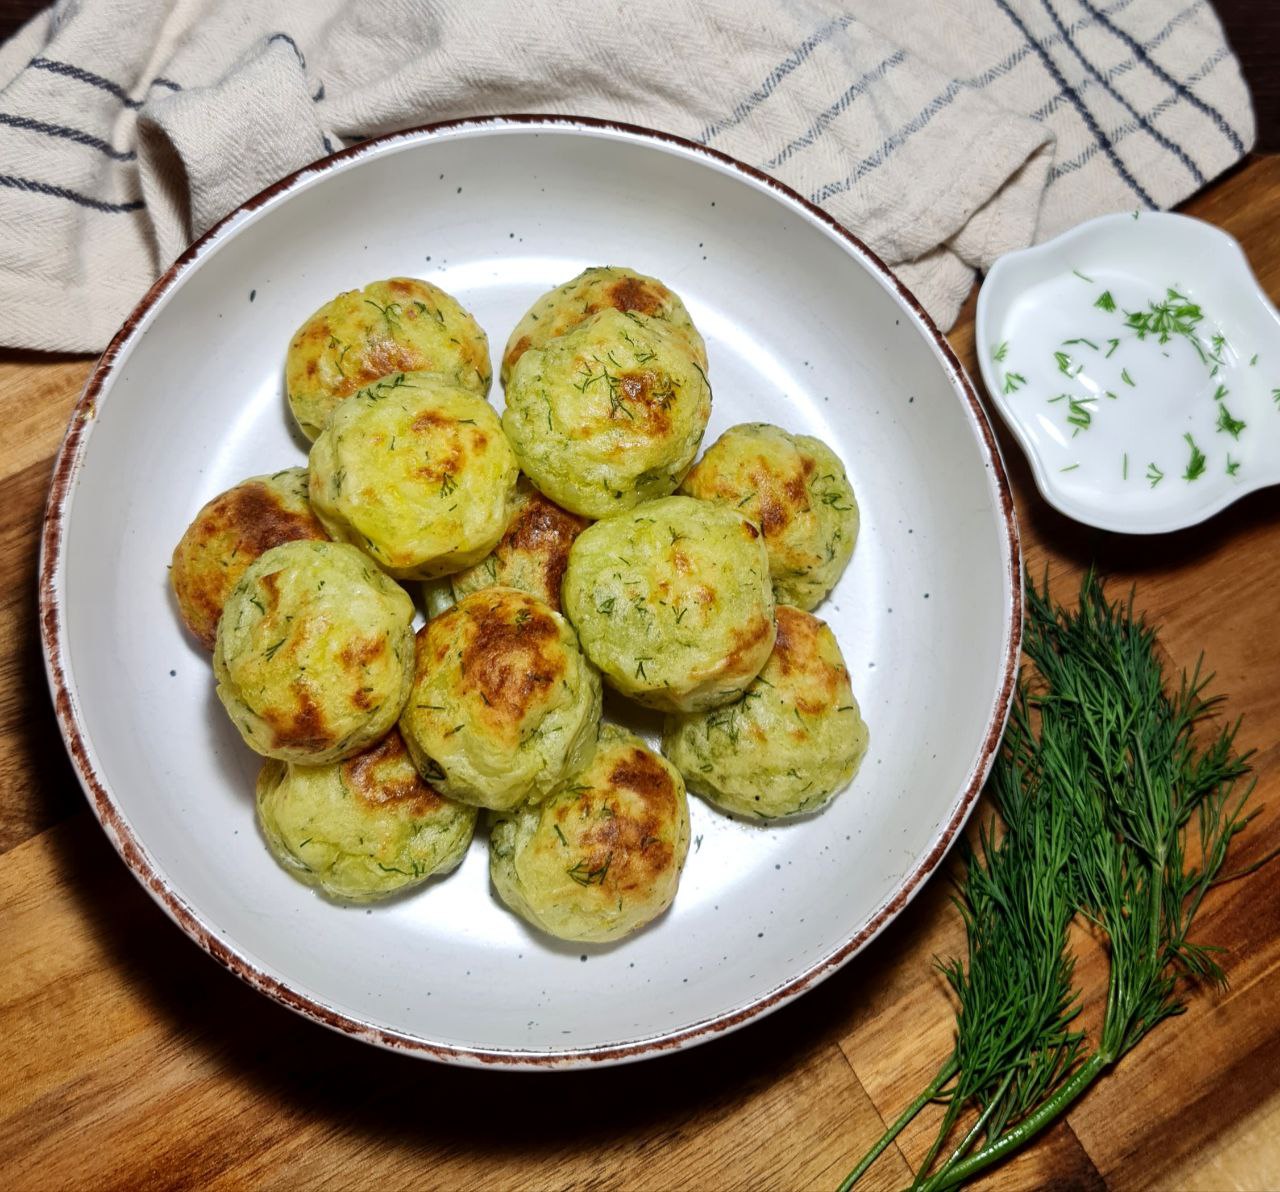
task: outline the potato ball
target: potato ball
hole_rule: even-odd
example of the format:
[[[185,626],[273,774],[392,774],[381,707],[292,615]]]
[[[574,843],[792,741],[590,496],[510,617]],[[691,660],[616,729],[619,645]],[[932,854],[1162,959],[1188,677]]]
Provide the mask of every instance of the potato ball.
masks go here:
[[[491,553],[479,563],[451,577],[452,592],[456,599],[490,586],[508,586],[536,595],[556,611],[560,611],[562,578],[567,565],[569,551],[575,539],[589,523],[584,519],[564,510],[537,491],[522,476],[517,486],[513,515],[501,540]]]
[[[402,579],[424,579],[450,573],[482,560],[500,540],[508,521],[518,473],[516,461],[493,408],[472,392],[448,384],[434,374],[406,373],[388,377],[344,401],[313,445],[310,457],[310,491],[312,507],[332,536],[361,548],[390,575]]]
[[[413,679],[413,603],[407,594],[353,546],[329,542],[294,541],[269,549],[248,568],[231,593],[218,628],[214,659],[218,696],[249,747],[266,756],[314,766],[355,755],[384,736],[397,720]]]
[[[413,278],[395,277],[339,294],[308,318],[291,339],[286,361],[286,387],[289,403],[300,428],[309,439],[316,439],[338,405],[346,398],[384,376],[417,371],[435,372],[484,398],[491,385],[488,339],[472,315],[453,297],[431,283]]]
[[[849,674],[837,642],[828,625],[805,611],[779,605],[775,646],[761,673],[737,702],[708,712],[667,717],[662,749],[683,775],[690,790],[723,809],[746,816],[772,819],[815,811],[851,782],[868,748],[869,734],[851,689]]]
[[[477,809],[444,798],[421,779],[395,728],[377,744],[341,762],[311,767],[268,759],[257,782],[257,816],[269,849],[281,865],[301,880],[338,899],[363,902],[384,898],[454,869],[468,850],[477,817]]]
[[[421,773],[443,794],[460,801],[501,810],[547,795],[570,771],[584,764],[594,746],[602,699],[600,676],[583,656],[571,625],[538,598],[514,589],[497,587],[475,592],[429,622],[417,635],[414,683],[401,720],[401,730]]]
[[[666,711],[698,711],[734,700],[763,667],[774,642],[774,602],[761,533],[750,521],[725,506],[684,497],[669,497],[594,524],[579,536],[571,551],[563,587],[564,608],[579,634],[584,651],[614,688],[643,704]]]
[[[680,298],[657,279],[618,266],[598,266],[586,269],[576,277],[541,296],[525,314],[510,335],[502,360],[501,377],[504,387],[520,357],[530,348],[541,348],[550,340],[563,334],[601,310],[611,308],[624,313],[635,312],[667,323],[687,340],[700,367],[707,369],[706,347]]]
[[[859,528],[859,509],[842,463],[826,444],[813,437],[794,435],[770,424],[754,423],[731,427],[710,447],[684,480],[681,491],[697,498],[719,502],[738,510],[762,529],[777,601],[808,610],[816,606],[836,583],[852,555]]]
[[[568,511],[590,518],[602,518],[674,492],[694,460],[710,415],[711,389],[685,337],[660,320],[607,308],[538,349],[530,348],[519,358],[507,387],[503,425],[524,471],[537,488]]]
[[[604,725],[592,760],[540,805],[529,805],[494,820],[490,834],[490,874],[501,900],[529,923],[558,938],[587,942],[612,942],[639,929],[662,913],[673,901],[689,846],[690,830],[685,786],[677,771],[635,736],[613,725]]]
[[[229,593],[251,563],[269,548],[291,540],[327,540],[328,535],[314,515],[308,499],[307,469],[296,467],[246,480],[207,502],[187,528],[173,554],[170,579],[184,624],[211,651],[215,646],[217,624]]]

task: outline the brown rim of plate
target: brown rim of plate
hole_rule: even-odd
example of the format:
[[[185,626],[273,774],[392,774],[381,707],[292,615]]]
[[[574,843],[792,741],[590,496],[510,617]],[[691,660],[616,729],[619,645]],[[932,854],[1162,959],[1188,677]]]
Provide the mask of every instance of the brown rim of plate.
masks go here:
[[[102,827],[128,867],[160,906],[209,955],[258,991],[323,1026],[391,1050],[467,1065],[546,1070],[632,1061],[697,1044],[734,1029],[789,1002],[839,968],[871,941],[909,902],[940,863],[973,809],[998,750],[1016,682],[1022,637],[1021,546],[1010,488],[993,431],[959,360],[926,311],[874,252],[823,210],[774,178],[721,152],[672,134],[629,124],[588,117],[512,114],[441,121],[375,137],[311,164],[270,185],[223,218],[179,256],[133,309],[98,361],[74,410],[55,462],[42,532],[39,568],[39,618],[43,651],[58,724],[79,780]],[[98,400],[123,349],[131,343],[142,321],[234,221],[336,166],[397,142],[427,142],[441,133],[502,128],[604,131],[705,159],[773,193],[834,233],[900,300],[937,351],[981,441],[1004,524],[1010,629],[996,701],[977,761],[947,823],[928,852],[903,879],[894,893],[840,948],[783,985],[738,1008],[663,1035],[594,1049],[545,1052],[452,1047],[362,1023],[298,992],[252,964],[177,895],[132,832],[96,770],[66,677],[59,597],[62,575],[61,549],[67,505],[81,463]]]

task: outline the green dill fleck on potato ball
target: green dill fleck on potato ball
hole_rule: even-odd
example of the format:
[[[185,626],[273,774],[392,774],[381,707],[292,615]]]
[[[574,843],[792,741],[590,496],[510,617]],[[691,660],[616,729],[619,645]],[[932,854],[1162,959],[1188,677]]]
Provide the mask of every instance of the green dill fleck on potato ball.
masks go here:
[[[634,312],[666,323],[688,341],[695,360],[704,371],[708,368],[705,345],[679,296],[657,279],[618,266],[596,266],[542,295],[530,308],[512,331],[502,358],[501,377],[504,387],[520,357],[531,348],[541,348],[552,339],[564,334],[603,309],[614,309],[623,313]]]
[[[569,623],[537,597],[509,588],[496,587],[477,591],[427,623],[417,636],[414,684],[401,718],[401,731],[420,771],[441,793],[460,801],[501,810],[544,796],[571,770],[585,763],[594,747],[602,696],[600,676],[584,657]]]
[[[454,297],[428,282],[416,278],[395,277],[339,294],[306,319],[290,342],[286,362],[286,387],[289,403],[302,432],[314,441],[342,401],[385,376],[415,371],[434,372],[484,398],[492,382],[487,337],[474,318]]]
[[[853,552],[859,528],[859,508],[842,462],[826,444],[811,436],[795,435],[770,424],[752,423],[730,427],[705,453],[684,480],[681,491],[701,499],[715,501],[739,510],[762,529],[777,601],[810,611],[824,598],[838,580]]]
[[[557,612],[561,609],[561,585],[571,545],[589,522],[563,509],[540,493],[523,476],[518,483],[512,517],[502,538],[491,553],[472,567],[451,576],[452,593],[456,600],[487,587],[507,586],[536,595]]]
[[[683,775],[690,790],[724,810],[750,817],[773,819],[816,811],[852,781],[868,748],[869,733],[850,685],[850,677],[837,642],[827,624],[803,610],[781,605],[777,609],[777,636],[773,651],[759,675],[737,702],[708,712],[667,717],[662,749]]]
[[[537,349],[531,348],[520,357],[507,386],[503,425],[524,471],[539,490],[568,511],[590,518],[602,518],[673,492],[693,463],[710,415],[712,392],[687,340],[663,321],[608,308]]]
[[[613,725],[603,725],[593,758],[539,805],[528,805],[494,819],[490,833],[490,872],[493,885],[504,902],[527,922],[560,939],[589,942],[613,942],[637,930],[664,912],[674,899],[689,845],[690,831],[685,785],[676,770],[635,736]]]
[[[258,820],[271,853],[288,872],[336,899],[363,902],[385,898],[455,869],[469,848],[478,812],[475,808],[446,799],[424,782],[417,772],[398,731],[394,729],[381,741],[344,761],[309,767],[269,759],[261,770],[256,789]]]
[[[328,540],[328,535],[312,511],[308,497],[307,469],[298,467],[247,479],[209,501],[198,512],[173,553],[170,579],[182,619],[190,631],[211,651],[215,646],[217,625],[230,592],[248,567],[265,551],[284,542],[303,539]]]
[[[334,413],[327,427],[312,446],[310,457],[311,505],[332,536],[358,546],[389,574],[400,579],[425,579],[450,573],[480,561],[500,541],[508,522],[519,470],[495,411],[481,398],[432,374],[410,373],[387,377],[346,400]]]
[[[214,660],[218,696],[250,749],[269,757],[315,765],[350,757],[384,736],[396,722],[413,680],[413,604],[407,593],[352,546],[335,542],[291,541],[266,551],[248,568],[231,593],[218,626]]]

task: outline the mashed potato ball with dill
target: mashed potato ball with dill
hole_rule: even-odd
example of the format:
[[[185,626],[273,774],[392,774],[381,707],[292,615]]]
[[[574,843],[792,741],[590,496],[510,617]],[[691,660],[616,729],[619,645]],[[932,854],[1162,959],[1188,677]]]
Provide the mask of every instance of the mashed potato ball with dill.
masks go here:
[[[688,788],[724,810],[745,816],[772,819],[818,810],[852,780],[868,747],[869,733],[852,692],[848,671],[833,633],[824,622],[797,608],[778,606],[776,646],[760,674],[738,702],[705,713],[667,717],[662,749],[686,779]]]
[[[268,759],[260,774],[256,790],[258,819],[271,853],[285,869],[333,898],[362,902],[381,899],[423,883],[430,877],[452,871],[465,854],[474,832],[477,809],[444,798],[420,778],[397,730],[393,730],[378,743],[345,761],[310,767]]]
[[[762,529],[777,601],[808,610],[814,608],[834,586],[851,557],[859,530],[859,509],[843,465],[831,449],[815,437],[795,435],[770,424],[752,423],[731,427],[706,452],[685,479],[681,491],[697,498],[719,502],[738,510]]]
[[[507,386],[503,425],[524,471],[538,489],[568,511],[590,518],[602,518],[673,492],[694,460],[710,415],[711,390],[686,338],[660,320],[607,308],[539,349],[529,348],[518,360]]]
[[[490,874],[501,900],[529,923],[558,938],[585,942],[610,942],[632,933],[661,914],[673,902],[688,849],[690,830],[685,786],[677,771],[635,736],[613,725],[604,725],[591,763],[577,772],[541,805],[528,805],[493,822],[490,834]]]
[[[483,397],[488,393],[492,378],[487,337],[472,315],[452,296],[429,282],[413,278],[395,277],[339,294],[308,318],[291,339],[286,361],[286,387],[290,406],[303,433],[315,440],[336,407],[346,398],[384,376],[411,371],[436,372]]]
[[[249,567],[231,593],[219,625],[214,655],[217,694],[247,744],[259,754],[314,766],[350,757],[383,737],[396,722],[413,680],[413,604],[408,595],[355,548],[342,543],[294,541],[270,549]]]
[[[615,689],[645,705],[667,711],[698,711],[734,700],[764,666],[774,642],[774,603],[761,531],[740,514],[719,504],[672,496],[594,524],[579,536],[571,551],[563,588],[563,603],[588,656]]]
[[[561,606],[561,584],[572,544],[589,523],[584,519],[568,512],[541,494],[522,476],[517,486],[513,515],[502,538],[492,552],[479,563],[451,577],[452,592],[456,600],[487,587],[508,586],[537,596],[557,612]]]
[[[547,795],[570,771],[584,764],[594,747],[602,697],[600,677],[583,656],[571,625],[537,597],[501,586],[475,592],[429,622],[417,635],[415,680],[399,726],[421,773],[442,793],[460,801],[500,810]]]
[[[510,335],[502,360],[501,377],[504,387],[520,357],[531,348],[540,348],[603,309],[632,312],[663,321],[687,340],[697,362],[705,371],[707,364],[705,345],[681,299],[658,279],[618,266],[597,266],[586,269],[576,277],[541,296],[525,314]]]
[[[328,535],[314,515],[308,499],[307,469],[294,467],[272,474],[250,478],[212,499],[200,511],[184,533],[173,554],[170,579],[184,624],[211,652],[214,647],[218,622],[230,591],[254,560],[271,547],[293,540],[327,540]]]
[[[311,505],[332,536],[362,548],[386,572],[399,579],[424,579],[447,574],[480,561],[497,545],[507,526],[519,468],[495,412],[483,399],[432,374],[406,373],[383,379],[343,402],[310,450]]]

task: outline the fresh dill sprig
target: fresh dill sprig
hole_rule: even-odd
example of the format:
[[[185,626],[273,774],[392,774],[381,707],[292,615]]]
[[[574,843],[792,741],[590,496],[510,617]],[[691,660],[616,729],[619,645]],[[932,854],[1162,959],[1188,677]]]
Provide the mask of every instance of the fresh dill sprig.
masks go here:
[[[1153,488],[1164,478],[1164,472],[1152,461],[1148,466],[1146,477],[1150,483],[1150,487]]]
[[[1234,439],[1238,439],[1241,431],[1246,428],[1246,423],[1232,416],[1224,403],[1218,406],[1218,416],[1216,427],[1217,432],[1230,434]]]
[[[1073,438],[1081,430],[1088,429],[1092,420],[1092,403],[1096,400],[1090,397],[1080,398],[1064,393],[1048,400],[1052,403],[1067,400],[1068,406],[1067,423],[1073,427]]]
[[[1026,378],[1021,374],[1011,371],[1006,373],[1003,390],[1006,395],[1015,392],[1022,386],[1026,384]]]
[[[937,1134],[911,1186],[919,1192],[949,1192],[1003,1161],[1068,1112],[1077,1099],[1162,1021],[1183,1011],[1186,981],[1221,986],[1225,977],[1210,948],[1189,938],[1204,896],[1221,874],[1232,841],[1246,824],[1248,755],[1235,754],[1233,725],[1206,738],[1200,726],[1217,711],[1198,665],[1169,691],[1155,632],[1128,602],[1110,602],[1092,572],[1083,579],[1078,608],[1069,611],[1033,584],[1027,584],[1025,653],[1033,665],[1024,673],[989,788],[1005,833],[999,836],[994,818],[979,830],[977,851],[968,850],[956,900],[966,929],[968,959],[940,965],[957,1001],[954,1047],[931,1081],[841,1185],[850,1189],[896,1136],[933,1100],[946,1106]],[[1102,1027],[1095,1038],[1072,1028],[1080,1007],[1067,928],[1078,916],[1105,937],[1109,984]]]
[[[1187,433],[1183,436],[1190,449],[1190,456],[1186,470],[1183,475],[1183,480],[1194,481],[1206,471],[1206,456],[1196,444],[1190,433]]]
[[[1102,293],[1095,302],[1094,306],[1109,313],[1114,312],[1116,308],[1116,304],[1109,290]]]
[[[1144,340],[1150,334],[1161,344],[1167,344],[1175,334],[1181,336],[1191,343],[1202,361],[1207,362],[1209,355],[1200,341],[1196,328],[1204,317],[1200,306],[1170,287],[1166,292],[1166,299],[1160,303],[1148,302],[1148,311],[1136,312],[1126,312],[1126,326],[1133,330],[1139,340]]]
[[[1003,341],[992,349],[992,359],[997,362],[1003,362],[1007,355],[1009,346],[1008,341]]]

